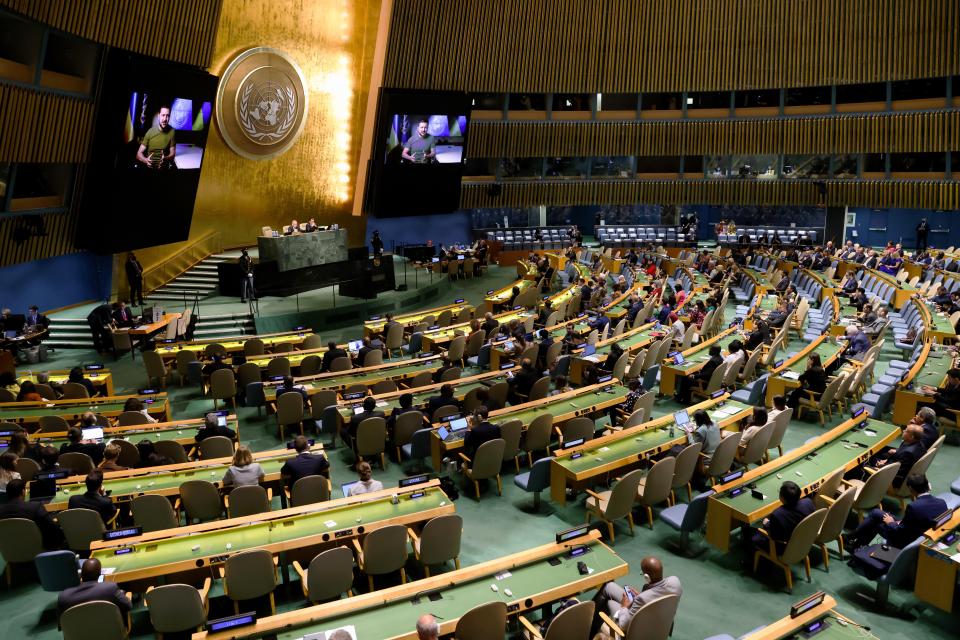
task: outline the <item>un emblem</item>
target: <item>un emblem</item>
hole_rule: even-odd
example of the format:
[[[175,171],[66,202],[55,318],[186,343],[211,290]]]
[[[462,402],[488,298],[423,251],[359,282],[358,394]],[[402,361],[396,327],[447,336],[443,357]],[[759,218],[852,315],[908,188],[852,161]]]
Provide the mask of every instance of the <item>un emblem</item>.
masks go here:
[[[268,48],[254,48],[241,53],[229,64],[222,77],[218,91],[216,116],[219,130],[224,140],[231,149],[240,155],[252,159],[264,159],[277,156],[291,147],[302,132],[306,119],[308,98],[302,73],[296,63],[283,52]]]

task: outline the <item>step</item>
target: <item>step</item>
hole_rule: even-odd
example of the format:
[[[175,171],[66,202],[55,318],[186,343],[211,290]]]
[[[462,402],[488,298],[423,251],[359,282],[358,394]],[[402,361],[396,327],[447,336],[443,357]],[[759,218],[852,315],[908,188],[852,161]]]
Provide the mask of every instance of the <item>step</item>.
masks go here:
[[[185,281],[190,282],[197,282],[212,283],[216,284],[218,281],[218,276],[215,274],[211,274],[204,272],[188,272],[176,278],[173,282],[181,282]]]
[[[252,320],[252,315],[248,312],[243,313],[214,314],[203,314],[201,317],[203,321],[208,321],[240,318]]]

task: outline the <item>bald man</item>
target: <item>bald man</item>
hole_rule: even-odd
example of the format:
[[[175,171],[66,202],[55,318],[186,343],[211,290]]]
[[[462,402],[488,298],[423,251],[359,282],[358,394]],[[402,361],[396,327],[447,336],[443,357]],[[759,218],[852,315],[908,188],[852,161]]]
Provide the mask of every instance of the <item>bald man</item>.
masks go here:
[[[907,474],[916,462],[927,451],[922,442],[923,434],[923,428],[919,425],[910,423],[904,430],[900,447],[896,449],[891,448],[877,454],[873,461],[873,466],[880,468],[888,464],[901,463],[892,483],[894,488],[900,488]]]
[[[417,636],[418,640],[438,640],[439,636],[439,626],[434,617],[429,614],[425,614],[419,617],[416,624]]]
[[[640,565],[644,578],[645,585],[639,590],[629,586],[623,587],[613,582],[607,583],[596,595],[597,611],[607,611],[621,629],[626,630],[633,616],[646,604],[665,595],[682,595],[682,587],[679,579],[675,575],[664,578],[661,560],[653,556],[643,558]]]
[[[131,610],[132,605],[130,600],[122,590],[118,588],[116,583],[110,582],[99,582],[101,571],[101,562],[96,559],[87,559],[82,564],[80,573],[81,583],[77,586],[68,588],[61,592],[58,598],[57,611],[61,614],[72,606],[94,601],[108,601],[116,605],[124,615]]]

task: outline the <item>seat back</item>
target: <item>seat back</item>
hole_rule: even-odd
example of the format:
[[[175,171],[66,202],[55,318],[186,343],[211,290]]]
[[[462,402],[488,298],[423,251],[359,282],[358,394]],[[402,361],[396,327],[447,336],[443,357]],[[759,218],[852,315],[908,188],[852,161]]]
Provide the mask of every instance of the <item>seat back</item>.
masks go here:
[[[793,531],[779,560],[788,565],[801,561],[808,553],[818,536],[827,515],[828,509],[824,508],[815,511],[800,521]]]
[[[563,424],[561,428],[562,438],[563,442],[567,442],[583,438],[586,442],[594,438],[596,427],[594,421],[587,417],[581,416],[572,419]]]
[[[320,356],[316,354],[312,354],[303,358],[300,363],[299,372],[299,376],[311,376],[320,373],[322,366],[322,360]]]
[[[91,542],[101,540],[105,531],[105,525],[99,513],[91,509],[71,508],[58,513],[57,519],[66,539],[68,547],[73,551],[82,552],[89,551]]]
[[[291,371],[289,359],[283,356],[278,356],[269,360],[267,366],[267,375],[270,377],[281,376],[279,375],[289,376]]]
[[[40,467],[37,462],[29,458],[23,457],[19,457],[16,461],[16,471],[20,474],[21,478],[25,482],[30,482],[36,473],[40,472]]]
[[[436,517],[428,521],[424,526],[420,535],[420,560],[425,566],[441,564],[459,557],[463,524],[463,518],[455,513]]]
[[[676,455],[674,472],[671,487],[674,490],[685,486],[690,483],[695,472],[700,452],[702,448],[702,443],[696,442],[687,446]]]
[[[850,487],[843,492],[836,500],[833,504],[828,507],[827,514],[815,542],[824,544],[838,538],[841,534],[852,507],[856,492],[856,487]]]
[[[791,419],[793,411],[792,407],[789,407],[776,415],[773,420],[775,426],[768,441],[767,448],[770,449],[782,446],[783,440]]]
[[[94,469],[94,464],[90,456],[84,453],[76,452],[61,453],[57,461],[61,467],[70,470],[73,475],[85,475]]]
[[[487,640],[504,637],[507,620],[507,604],[502,601],[496,601],[477,606],[463,614],[458,621],[454,634],[455,640]]]
[[[330,487],[328,479],[324,476],[320,475],[313,475],[303,477],[297,480],[291,489],[291,506],[296,507],[304,505],[328,501],[330,498]]]
[[[709,498],[714,492],[711,490],[707,490],[694,497],[687,507],[681,525],[681,532],[690,532],[699,531],[703,526],[706,520]]]
[[[329,372],[340,372],[352,369],[352,363],[349,357],[343,356],[332,359],[329,368]]]
[[[756,368],[762,354],[762,350],[758,348],[749,356],[740,374],[740,377],[745,380],[749,380],[753,378]]]
[[[289,391],[281,394],[277,399],[277,423],[280,425],[291,425],[299,423],[303,420],[303,397],[298,391]]]
[[[625,517],[631,511],[637,496],[637,489],[644,472],[640,469],[636,469],[622,477],[613,487],[604,513],[604,517],[609,520],[613,520]]]
[[[669,456],[656,462],[650,469],[646,476],[642,495],[638,496],[638,501],[642,504],[650,506],[664,502],[669,499],[676,463],[676,458]]]
[[[142,358],[148,378],[157,378],[162,380],[166,376],[167,372],[166,368],[159,353],[155,351],[142,351]]]
[[[396,446],[401,446],[410,442],[415,432],[423,426],[424,415],[419,411],[409,411],[397,417],[395,421],[393,432],[393,441]]]
[[[107,640],[124,639],[128,637],[127,627],[119,608],[112,602],[97,600],[73,606],[63,612],[59,621],[63,634],[64,640]]]
[[[901,550],[885,574],[878,579],[879,583],[896,586],[914,579],[916,575],[916,568],[920,545],[925,540],[925,536],[920,536]]]
[[[276,585],[276,574],[275,567],[271,553],[261,548],[237,553],[227,558],[224,567],[224,588],[230,598],[235,601],[252,599],[264,596],[272,592]]]
[[[734,461],[739,445],[741,436],[740,432],[736,432],[722,437],[720,443],[711,456],[707,471],[707,476],[716,477],[725,474],[731,467]]]
[[[81,399],[89,397],[89,393],[86,387],[82,384],[70,382],[66,382],[61,387],[62,394],[62,399]]]
[[[265,345],[262,339],[258,338],[251,338],[244,341],[243,345],[244,355],[248,357],[255,356],[260,356],[265,354]]]
[[[736,363],[727,364],[726,362],[720,365],[713,371],[705,389],[705,393],[709,395],[718,390],[719,390],[723,383],[727,370]]]
[[[530,402],[542,399],[546,397],[549,391],[551,380],[550,376],[543,376],[534,382],[531,387],[527,401]]]
[[[77,555],[71,551],[63,550],[39,553],[34,559],[34,561],[43,591],[60,592],[70,587],[77,586],[80,582],[77,566]]]
[[[499,475],[506,443],[502,438],[496,438],[483,443],[477,450],[470,466],[472,479],[477,480],[493,478]]]
[[[900,463],[888,463],[882,467],[875,473],[869,476],[865,483],[861,486],[858,492],[854,503],[853,508],[860,510],[873,508],[879,505],[883,497],[891,486],[892,482],[900,467]]]
[[[311,601],[321,601],[339,597],[343,593],[351,590],[354,575],[353,574],[354,559],[351,550],[345,546],[338,546],[318,554],[311,560],[307,574],[307,591]]]
[[[179,633],[195,630],[204,625],[207,617],[203,600],[196,588],[186,584],[170,584],[156,587],[147,592],[144,596],[150,617],[151,623],[156,633]]]
[[[452,362],[457,362],[463,359],[466,343],[466,336],[458,336],[449,342],[447,355],[447,359]]]
[[[931,446],[929,450],[920,458],[916,461],[904,477],[905,478],[915,474],[920,475],[925,475],[933,461],[939,449],[937,446]],[[893,489],[895,495],[902,498],[906,498],[910,496],[910,492],[905,481],[899,488]]]
[[[385,345],[388,350],[400,349],[403,339],[403,326],[398,323],[389,326],[385,339]]]
[[[652,600],[640,608],[632,618],[626,630],[625,640],[667,640],[672,628],[679,602],[680,596],[671,594]]]
[[[464,350],[463,355],[465,357],[470,357],[477,356],[483,344],[485,336],[482,331],[478,331],[470,335]]]
[[[206,459],[231,457],[234,453],[234,445],[232,440],[225,436],[212,436],[206,438],[199,443],[199,447],[200,457]]]
[[[39,425],[39,431],[42,433],[64,433],[69,429],[69,425],[64,418],[58,415],[47,415],[45,416],[40,416],[38,421]]]
[[[132,515],[136,526],[141,527],[144,533],[177,527],[180,524],[170,502],[165,496],[154,494],[145,494],[134,498],[131,504]]]
[[[174,440],[162,440],[154,443],[154,448],[155,452],[170,459],[173,463],[180,464],[189,462],[186,452],[181,444]]]
[[[442,372],[440,379],[440,382],[448,382],[459,379],[463,370],[459,367],[451,367]]]
[[[240,517],[253,514],[269,512],[271,508],[270,502],[267,491],[262,486],[256,485],[235,487],[230,493],[228,503],[229,503],[228,514],[230,518]]]
[[[117,417],[117,426],[131,426],[148,424],[149,421],[146,415],[139,411],[124,411]]]
[[[563,610],[551,620],[544,636],[544,640],[583,640],[589,637],[595,609],[595,603],[591,600],[586,600]]]
[[[210,393],[213,398],[224,400],[232,398],[236,395],[236,383],[233,371],[229,369],[218,369],[211,374],[210,379]]]
[[[190,480],[180,485],[179,490],[183,506],[186,513],[188,522],[195,519],[202,521],[212,520],[220,518],[222,511],[220,495],[215,484],[205,480]]]
[[[323,342],[322,337],[318,334],[311,334],[305,338],[302,344],[302,350],[309,350],[323,347]]]
[[[503,455],[503,462],[515,459],[520,450],[520,443],[522,435],[523,424],[521,420],[517,419],[512,419],[500,425],[501,437],[505,443]]]
[[[428,371],[424,371],[417,374],[410,380],[409,385],[410,388],[416,388],[426,386],[432,384],[433,381],[432,376],[432,372]]]
[[[550,485],[550,478],[551,462],[554,458],[550,455],[534,462],[529,473],[526,489],[527,492],[536,492],[546,490]]]
[[[357,454],[361,456],[371,456],[378,455],[384,452],[386,440],[386,422],[384,418],[376,417],[372,417],[364,420],[357,426]]]
[[[405,565],[408,556],[407,531],[403,525],[394,524],[369,532],[365,537],[362,544],[363,554],[363,571],[369,575],[380,575],[397,571]]]
[[[624,378],[629,358],[629,353],[624,352],[617,360],[614,364],[612,371],[613,378],[622,381]]]
[[[769,421],[759,429],[749,441],[744,451],[740,456],[740,462],[745,465],[754,464],[760,464],[767,451],[773,431],[776,427],[775,421]]]
[[[549,412],[538,415],[528,426],[523,441],[523,449],[529,452],[543,450],[547,449],[550,443],[552,433],[553,415]]]
[[[489,397],[497,402],[501,406],[505,406],[507,397],[509,391],[509,387],[508,383],[504,381],[505,382],[500,382],[489,388]]]
[[[9,518],[0,521],[0,554],[6,563],[29,562],[33,561],[35,557],[43,551],[41,534],[38,525],[31,520],[23,518]]]

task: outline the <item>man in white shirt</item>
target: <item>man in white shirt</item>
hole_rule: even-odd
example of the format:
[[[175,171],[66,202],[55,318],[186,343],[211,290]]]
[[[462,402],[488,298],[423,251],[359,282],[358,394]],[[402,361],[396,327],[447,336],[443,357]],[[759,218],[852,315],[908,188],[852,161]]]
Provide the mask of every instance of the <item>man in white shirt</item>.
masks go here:
[[[735,339],[728,345],[728,353],[724,358],[724,363],[729,366],[733,363],[743,363],[745,353],[742,347],[742,343],[739,339]]]
[[[613,582],[607,583],[594,598],[597,603],[597,611],[606,611],[622,630],[626,630],[632,618],[647,603],[666,595],[682,596],[682,587],[679,579],[675,576],[663,577],[663,567],[659,559],[653,556],[646,556],[640,563],[644,578],[645,585],[639,590],[629,586],[623,587]]]

